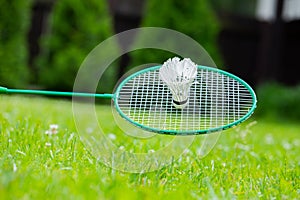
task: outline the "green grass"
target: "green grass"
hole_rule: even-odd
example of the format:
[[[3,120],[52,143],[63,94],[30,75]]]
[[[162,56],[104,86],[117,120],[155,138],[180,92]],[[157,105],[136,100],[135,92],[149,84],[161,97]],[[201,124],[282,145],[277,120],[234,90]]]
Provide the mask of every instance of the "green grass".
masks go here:
[[[124,173],[109,168],[100,163],[94,158],[80,141],[74,121],[71,102],[66,100],[12,96],[1,95],[0,101],[0,199],[176,199],[211,199],[215,198],[224,199],[300,199],[300,123],[281,123],[263,118],[255,119],[250,119],[240,126],[223,132],[214,149],[202,160],[198,155],[199,147],[195,143],[181,156],[171,164],[151,173]],[[128,136],[124,136],[113,122],[109,106],[97,106],[98,115],[106,119],[100,123],[105,124],[104,130],[109,133],[113,132],[117,138],[112,142],[119,146],[136,151],[149,151],[149,149],[158,149],[167,144],[170,139],[170,136],[155,136],[150,144],[143,140],[137,144],[135,140]],[[44,132],[49,129],[49,124],[56,124],[59,126],[57,135],[48,135]],[[85,104],[79,105],[84,108]]]

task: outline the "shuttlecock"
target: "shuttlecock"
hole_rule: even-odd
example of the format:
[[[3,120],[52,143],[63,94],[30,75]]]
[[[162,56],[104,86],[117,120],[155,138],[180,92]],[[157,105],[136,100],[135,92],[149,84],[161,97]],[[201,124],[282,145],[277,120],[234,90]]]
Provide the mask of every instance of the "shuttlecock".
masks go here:
[[[185,108],[188,103],[188,100],[190,87],[193,83],[197,75],[197,65],[188,58],[184,58],[184,59],[180,61],[180,58],[176,57],[167,60],[162,66],[159,71],[159,76],[162,81],[168,86],[172,94],[173,104],[177,109],[181,109]]]

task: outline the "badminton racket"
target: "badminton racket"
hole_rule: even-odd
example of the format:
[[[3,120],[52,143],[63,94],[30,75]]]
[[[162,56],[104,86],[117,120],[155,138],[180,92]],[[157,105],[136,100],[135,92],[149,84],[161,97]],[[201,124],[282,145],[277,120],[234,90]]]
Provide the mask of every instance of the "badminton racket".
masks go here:
[[[238,77],[226,71],[210,67],[197,65],[196,71],[193,75],[193,79],[189,84],[187,94],[189,98],[179,102],[174,100],[174,93],[168,84],[162,80],[160,72],[162,66],[156,66],[147,68],[134,73],[123,80],[116,88],[113,94],[103,94],[72,92],[64,92],[36,90],[11,89],[4,87],[0,87],[0,93],[13,94],[26,94],[41,95],[64,96],[92,97],[95,98],[110,98],[114,107],[121,117],[132,124],[140,128],[145,130],[162,134],[177,135],[191,135],[204,134],[224,130],[239,124],[249,118],[256,108],[257,99],[254,91],[247,83]]]

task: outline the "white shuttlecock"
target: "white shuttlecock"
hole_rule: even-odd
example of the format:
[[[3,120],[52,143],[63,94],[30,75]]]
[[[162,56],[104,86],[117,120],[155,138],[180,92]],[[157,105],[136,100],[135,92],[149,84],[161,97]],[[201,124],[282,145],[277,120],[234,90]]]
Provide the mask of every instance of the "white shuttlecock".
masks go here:
[[[180,58],[176,57],[167,60],[162,66],[159,71],[159,75],[161,80],[168,86],[172,94],[173,101],[173,105],[178,109],[182,109],[188,104],[188,100],[190,87],[193,83],[197,75],[197,65],[188,58],[184,58],[184,59],[180,61]]]

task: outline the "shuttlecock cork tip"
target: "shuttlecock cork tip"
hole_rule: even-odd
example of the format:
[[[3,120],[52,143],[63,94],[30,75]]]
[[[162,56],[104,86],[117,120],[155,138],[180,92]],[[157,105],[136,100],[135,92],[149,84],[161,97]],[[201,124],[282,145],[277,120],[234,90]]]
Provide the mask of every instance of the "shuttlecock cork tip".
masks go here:
[[[188,100],[190,87],[197,75],[197,65],[188,58],[184,58],[183,60],[180,60],[180,58],[176,57],[168,59],[166,62],[165,61],[159,71],[159,75],[161,80],[167,85],[169,89],[172,94],[173,101],[173,105],[178,109],[182,109],[186,107],[188,103]]]

